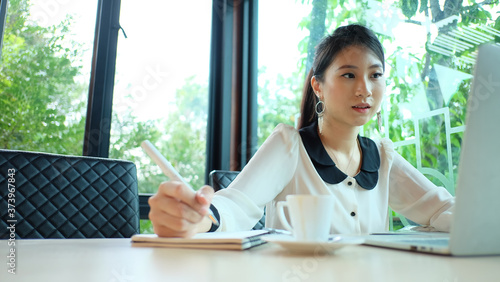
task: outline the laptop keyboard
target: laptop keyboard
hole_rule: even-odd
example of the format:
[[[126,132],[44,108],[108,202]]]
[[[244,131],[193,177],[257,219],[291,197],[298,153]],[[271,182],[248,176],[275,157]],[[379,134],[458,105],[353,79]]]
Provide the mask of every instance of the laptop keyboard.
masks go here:
[[[449,245],[449,239],[447,238],[427,238],[417,239],[413,238],[415,239],[404,239],[398,240],[399,242],[404,243],[408,243],[414,245],[434,246],[442,246],[444,247]]]

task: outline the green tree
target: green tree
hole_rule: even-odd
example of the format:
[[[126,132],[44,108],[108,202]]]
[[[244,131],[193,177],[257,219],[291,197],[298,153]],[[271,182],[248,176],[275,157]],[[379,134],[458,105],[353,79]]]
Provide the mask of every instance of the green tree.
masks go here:
[[[134,161],[138,169],[139,191],[143,193],[154,193],[162,182],[168,179],[154,162],[140,149],[141,141],[148,140],[154,144],[157,148],[172,164],[196,190],[204,185],[205,165],[206,124],[208,108],[208,85],[204,83],[197,83],[194,76],[186,78],[184,86],[176,90],[174,103],[166,107],[168,114],[164,119],[145,121],[138,121],[131,110],[125,111],[121,114],[114,113],[112,125],[112,131],[110,157]]]
[[[172,164],[186,179],[196,190],[205,184],[206,148],[206,127],[208,115],[208,87],[207,83],[199,83],[195,81],[195,76],[186,78],[185,83],[181,88],[176,91],[175,104],[170,112],[164,125],[164,137],[160,142],[160,146],[162,151]]]
[[[259,85],[258,118],[258,145],[260,146],[273,131],[277,124],[282,123],[294,126],[298,117],[301,100],[301,96],[300,93],[304,82],[304,78],[300,79],[296,79],[303,77],[297,70],[291,77],[284,77],[280,75],[275,79],[278,86],[276,93],[271,93],[269,89],[270,81],[266,80]],[[261,74],[265,72],[265,68],[258,70]]]
[[[159,130],[159,121],[137,121],[136,117],[130,114],[129,110],[128,113],[121,116],[114,112],[113,117],[111,133],[109,157],[116,159],[125,159],[133,162],[136,164],[138,175],[138,185],[139,193],[155,193],[160,183],[164,181],[165,177],[159,173],[159,169],[142,151],[140,145],[144,140],[148,140],[153,143],[157,142],[162,134]]]
[[[120,123],[112,125],[120,130],[115,132],[112,152],[115,157],[128,159],[134,161],[138,169],[139,191],[143,193],[154,193],[162,182],[168,179],[152,161],[143,153],[138,148],[143,140],[149,139],[157,148],[172,164],[186,180],[196,190],[204,185],[206,150],[206,124],[208,112],[208,85],[204,83],[197,83],[194,76],[186,78],[184,85],[176,91],[174,104],[169,106],[168,116],[164,119],[145,122],[136,122],[136,118],[129,114],[115,118]],[[141,233],[153,233],[151,222],[142,220],[141,225]]]
[[[311,13],[307,20],[308,24],[308,29],[310,30],[310,34],[308,38],[306,63],[305,70],[306,76],[309,71],[312,67],[315,51],[316,46],[324,36],[326,28],[325,24],[326,16],[328,8],[328,0],[313,0]],[[330,7],[332,9],[336,7]]]
[[[0,148],[31,150],[68,154],[81,154],[83,141],[85,102],[82,95],[85,91],[86,87],[75,82],[75,77],[80,74],[81,67],[78,54],[79,45],[73,41],[69,47],[64,40],[73,19],[69,17],[57,26],[41,27],[28,20],[30,4],[25,0],[11,0],[7,15],[0,72],[0,106],[2,113],[0,120]]]

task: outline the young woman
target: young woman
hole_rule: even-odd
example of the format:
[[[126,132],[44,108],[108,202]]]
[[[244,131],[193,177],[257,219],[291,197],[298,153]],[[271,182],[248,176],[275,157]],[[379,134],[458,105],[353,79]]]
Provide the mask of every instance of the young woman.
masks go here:
[[[337,29],[317,46],[314,62],[305,84],[301,109],[300,130],[280,123],[230,186],[214,194],[212,187],[204,186],[196,194],[178,182],[165,182],[161,184],[157,193],[149,201],[151,208],[150,216],[156,233],[160,236],[190,236],[198,232],[240,230],[250,230],[261,217],[266,206],[266,227],[283,228],[277,216],[276,203],[291,194],[331,194],[335,196],[334,213],[331,233],[365,233],[387,231],[389,226],[389,207],[417,223],[431,226],[441,231],[448,231],[454,199],[444,188],[436,186],[397,153],[389,139],[375,140],[359,136],[359,128],[370,120],[379,110],[385,91],[383,48],[374,33],[361,25],[349,25]],[[209,207],[219,216],[221,225],[217,227],[205,216]]]

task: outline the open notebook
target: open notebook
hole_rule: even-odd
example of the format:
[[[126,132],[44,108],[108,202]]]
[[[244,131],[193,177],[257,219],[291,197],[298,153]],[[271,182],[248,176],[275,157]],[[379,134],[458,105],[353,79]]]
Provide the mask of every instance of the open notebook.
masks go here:
[[[371,235],[366,238],[365,244],[416,251],[433,252],[450,255],[500,255],[500,180],[500,131],[497,126],[500,121],[500,45],[484,45],[480,47],[474,71],[474,78],[468,100],[466,127],[463,138],[456,191],[456,202],[450,234],[445,233],[409,235]]]
[[[199,233],[190,238],[171,238],[159,237],[154,234],[137,234],[131,237],[133,246],[159,247],[182,248],[213,249],[238,250],[244,250],[267,243],[261,239],[263,235],[267,235],[272,233],[272,231],[266,230],[251,230],[249,231],[227,232],[219,232]]]

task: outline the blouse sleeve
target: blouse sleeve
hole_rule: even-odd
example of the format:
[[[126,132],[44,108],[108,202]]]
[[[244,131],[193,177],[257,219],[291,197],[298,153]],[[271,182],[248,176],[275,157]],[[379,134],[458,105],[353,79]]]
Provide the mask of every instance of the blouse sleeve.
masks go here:
[[[439,231],[449,232],[452,213],[452,209],[454,205],[454,197],[443,187],[439,187],[434,184],[400,155],[396,152],[392,152],[393,161],[389,176],[389,204],[393,210],[413,221],[419,224],[432,226]]]
[[[293,127],[283,124],[279,124],[233,182],[225,189],[220,190],[216,193],[212,202],[220,214],[220,227],[215,231],[227,231],[248,230],[252,228],[263,215],[264,206],[278,195],[292,178],[296,170],[298,158],[298,150],[300,135]]]

